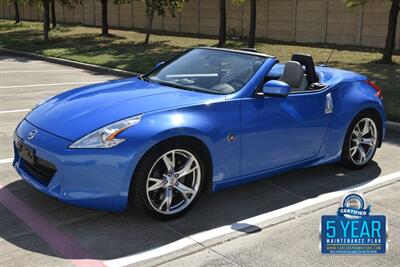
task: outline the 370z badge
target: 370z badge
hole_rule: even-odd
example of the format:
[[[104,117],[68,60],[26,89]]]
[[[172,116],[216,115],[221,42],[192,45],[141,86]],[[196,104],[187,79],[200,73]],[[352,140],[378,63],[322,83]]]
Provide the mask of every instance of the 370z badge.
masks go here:
[[[386,217],[383,215],[370,215],[371,206],[368,206],[365,198],[361,193],[351,192],[344,196],[336,215],[323,215],[321,219],[321,252],[325,254],[385,254],[387,247],[387,230]]]

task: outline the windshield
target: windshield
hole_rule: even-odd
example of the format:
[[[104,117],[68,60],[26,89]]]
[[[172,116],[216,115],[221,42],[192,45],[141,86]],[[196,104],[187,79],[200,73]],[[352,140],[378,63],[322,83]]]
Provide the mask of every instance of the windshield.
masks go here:
[[[189,90],[202,91],[214,93],[225,94],[236,92],[244,86],[264,62],[265,58],[261,56],[218,50],[197,48],[189,51],[168,64],[147,75],[145,78],[160,84]]]

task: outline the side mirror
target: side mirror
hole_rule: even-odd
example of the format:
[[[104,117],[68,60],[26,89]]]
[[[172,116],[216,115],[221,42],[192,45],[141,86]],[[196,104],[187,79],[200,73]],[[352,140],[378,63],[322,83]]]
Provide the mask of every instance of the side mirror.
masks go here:
[[[289,95],[291,89],[289,85],[286,83],[281,81],[275,80],[271,80],[264,84],[263,88],[263,92],[265,96],[270,96],[285,97]]]
[[[166,62],[160,62],[156,64],[153,68],[153,70],[157,69],[158,68]]]

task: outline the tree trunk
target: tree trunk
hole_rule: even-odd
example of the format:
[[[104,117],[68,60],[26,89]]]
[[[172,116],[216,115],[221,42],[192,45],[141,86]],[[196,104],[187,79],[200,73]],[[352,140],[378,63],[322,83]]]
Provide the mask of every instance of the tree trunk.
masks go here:
[[[50,5],[49,0],[43,0],[43,31],[44,41],[47,42],[49,41],[49,28],[50,22],[49,24],[50,18],[50,14],[49,16],[50,10]]]
[[[51,5],[51,15],[52,29],[56,28],[57,24],[56,20],[55,5],[55,0],[52,0],[50,1]]]
[[[392,0],[392,2],[389,17],[389,23],[386,41],[384,50],[383,55],[383,63],[389,64],[392,63],[392,58],[393,52],[395,45],[396,30],[397,24],[397,20],[399,12],[400,6],[400,0]]]
[[[219,47],[223,47],[225,46],[226,38],[226,0],[220,0],[220,7],[219,5],[220,12],[220,16],[219,41],[217,46]]]
[[[17,1],[15,0],[12,2],[14,3],[15,15],[15,23],[17,24],[21,22],[19,10],[19,6]]]
[[[105,37],[109,37],[110,36],[109,34],[108,17],[108,0],[101,0],[102,10],[102,31],[101,36]]]
[[[149,39],[151,34],[153,21],[155,10],[155,8],[152,3],[150,6],[146,6],[147,24],[147,30],[145,39],[144,44],[148,44],[149,43]]]
[[[255,44],[255,39],[256,21],[256,0],[250,0],[250,26],[248,42],[248,47],[250,48],[254,48]]]

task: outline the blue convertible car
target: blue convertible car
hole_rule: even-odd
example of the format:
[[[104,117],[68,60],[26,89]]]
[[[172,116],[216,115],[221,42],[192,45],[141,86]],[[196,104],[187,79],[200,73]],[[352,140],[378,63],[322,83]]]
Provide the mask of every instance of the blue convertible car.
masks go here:
[[[382,102],[381,90],[364,76],[348,71],[324,67],[315,67],[311,55],[295,54],[287,64],[279,64],[277,58],[252,51],[240,51],[205,47],[190,49],[170,60],[159,64],[150,72],[142,76],[92,85],[65,92],[41,102],[24,118],[15,131],[14,142],[15,153],[14,166],[23,179],[37,189],[64,202],[92,208],[115,211],[124,210],[130,202],[139,210],[159,219],[171,219],[183,214],[192,206],[204,190],[214,191],[263,178],[290,170],[340,161],[351,168],[362,168],[370,162],[377,148],[381,146],[385,130],[385,115]]]

